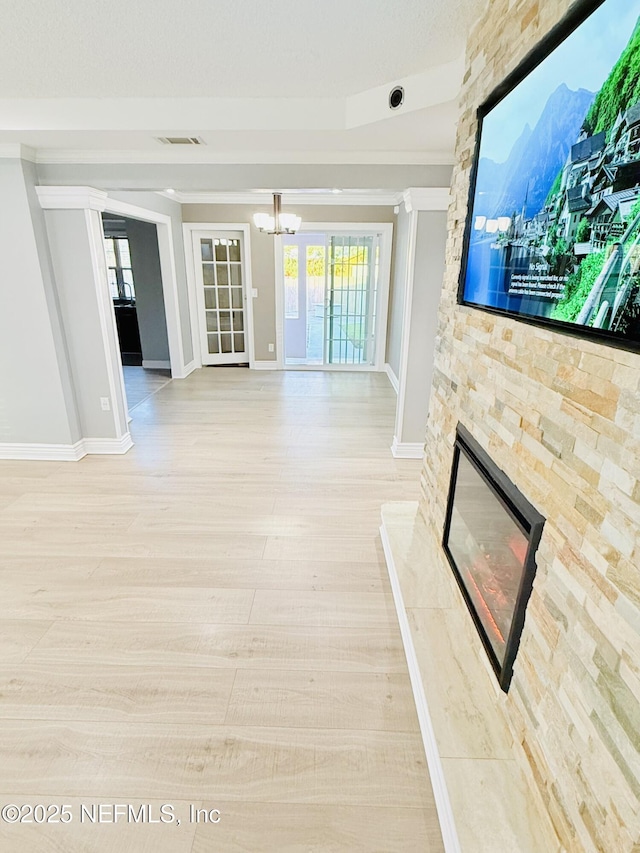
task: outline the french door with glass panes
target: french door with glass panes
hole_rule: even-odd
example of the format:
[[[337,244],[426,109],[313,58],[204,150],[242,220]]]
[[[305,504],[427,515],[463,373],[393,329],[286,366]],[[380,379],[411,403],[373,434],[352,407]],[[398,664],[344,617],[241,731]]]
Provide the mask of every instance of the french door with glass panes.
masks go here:
[[[224,231],[199,231],[193,233],[194,259],[200,328],[201,354],[203,365],[213,365],[245,363],[249,361],[247,331],[244,242],[242,232]]]

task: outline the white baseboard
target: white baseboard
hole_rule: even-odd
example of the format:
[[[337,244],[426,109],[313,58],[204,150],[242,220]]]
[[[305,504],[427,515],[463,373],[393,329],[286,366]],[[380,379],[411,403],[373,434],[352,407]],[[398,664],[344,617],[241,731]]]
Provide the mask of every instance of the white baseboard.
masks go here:
[[[393,441],[391,448],[392,455],[396,458],[417,459],[422,459],[424,452],[424,443],[402,443],[397,441],[397,437],[395,435]]]
[[[82,440],[72,445],[36,443],[0,443],[0,460],[62,461],[79,461],[86,453]]]
[[[119,439],[99,439],[87,438],[83,440],[84,448],[86,454],[125,454],[133,445],[133,441],[129,431]]]
[[[129,432],[119,439],[82,439],[72,445],[32,443],[0,443],[0,460],[62,461],[78,461],[88,454],[125,454],[133,445],[133,441]]]
[[[143,359],[142,363],[142,367],[146,369],[170,369],[171,365],[170,361],[166,360],[147,360]]]
[[[456,829],[451,804],[431,718],[423,686],[416,654],[399,581],[387,532],[383,524],[380,528],[380,533],[406,658],[432,787],[444,845],[445,853],[462,853]]]
[[[399,382],[397,377],[393,369],[389,363],[385,363],[384,369],[390,381],[392,386],[397,394],[399,391]]]
[[[278,370],[277,361],[273,360],[274,361],[254,361],[251,369],[260,370]]]

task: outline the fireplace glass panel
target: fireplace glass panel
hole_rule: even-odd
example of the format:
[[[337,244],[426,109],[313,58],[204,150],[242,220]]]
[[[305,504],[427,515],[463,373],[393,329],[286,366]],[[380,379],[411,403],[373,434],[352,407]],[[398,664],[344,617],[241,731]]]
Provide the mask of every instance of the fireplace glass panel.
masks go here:
[[[503,504],[464,453],[460,453],[452,505],[448,542],[448,547],[459,574],[498,661],[502,667],[524,572],[529,540]]]

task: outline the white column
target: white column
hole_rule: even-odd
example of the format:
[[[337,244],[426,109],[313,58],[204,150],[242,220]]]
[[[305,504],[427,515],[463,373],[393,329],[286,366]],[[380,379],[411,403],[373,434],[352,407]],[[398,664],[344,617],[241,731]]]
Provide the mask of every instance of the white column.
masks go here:
[[[410,216],[406,266],[406,279],[395,430],[391,449],[394,456],[400,458],[422,458],[423,453],[437,329],[438,308],[444,275],[445,259],[447,209],[450,201],[449,190],[445,188],[411,188],[404,193],[405,210]]]

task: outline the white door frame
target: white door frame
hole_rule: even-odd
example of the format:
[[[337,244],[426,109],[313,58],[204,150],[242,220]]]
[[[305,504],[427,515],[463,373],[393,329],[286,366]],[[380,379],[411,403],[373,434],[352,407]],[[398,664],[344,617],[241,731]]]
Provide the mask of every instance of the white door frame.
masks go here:
[[[128,428],[128,409],[113,301],[110,290],[102,218],[101,213],[106,212],[156,223],[172,377],[178,379],[185,378],[194,368],[193,361],[185,366],[180,321],[177,282],[171,218],[167,215],[109,198],[108,193],[88,186],[37,186],[36,191],[43,210],[84,210],[88,244],[92,264],[102,336],[102,345],[108,379],[116,440],[119,444],[118,450],[104,449],[108,442],[94,442],[91,452],[125,452],[132,444]]]
[[[284,273],[282,239],[279,235],[275,237],[275,284],[277,369],[298,370],[334,370],[385,371],[386,339],[393,232],[393,222],[340,222],[336,223],[318,222],[303,222],[298,232],[313,232],[354,233],[363,232],[380,234],[380,260],[377,295],[377,313],[375,329],[376,350],[374,365],[286,365],[284,359]]]
[[[183,234],[185,253],[193,352],[195,362],[197,367],[202,367],[200,324],[199,319],[197,285],[194,258],[193,238],[194,232],[201,231],[215,232],[230,231],[242,232],[243,237],[243,287],[246,299],[245,303],[246,327],[246,344],[250,370],[255,368],[255,356],[253,310],[253,296],[251,262],[251,251],[250,232],[251,226],[247,223],[191,222],[183,224]]]
[[[193,362],[185,364],[179,309],[177,279],[171,217],[125,202],[118,201],[107,197],[104,201],[103,211],[156,224],[160,262],[163,296],[166,320],[172,378],[177,379],[185,378],[194,368]]]

